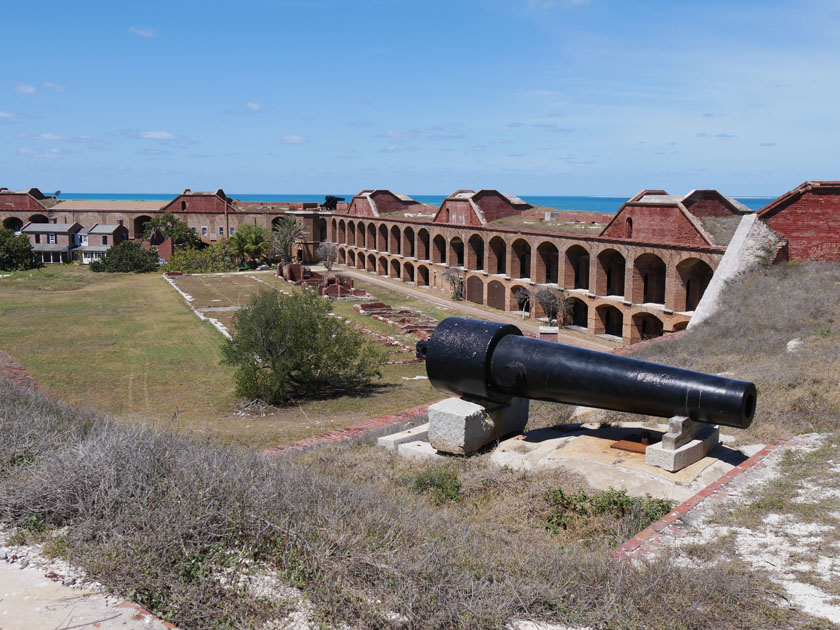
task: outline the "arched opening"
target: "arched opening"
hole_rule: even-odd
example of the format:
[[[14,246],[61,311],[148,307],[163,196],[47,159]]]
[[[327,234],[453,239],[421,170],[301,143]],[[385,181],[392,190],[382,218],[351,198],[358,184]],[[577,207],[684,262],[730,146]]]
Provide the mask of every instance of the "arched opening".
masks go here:
[[[446,241],[442,235],[436,235],[432,242],[432,262],[446,264]]]
[[[400,277],[400,264],[398,260],[391,260],[389,277],[397,279],[401,278]]]
[[[388,260],[383,256],[379,256],[378,263],[376,273],[381,276],[386,277],[388,276]]]
[[[338,261],[337,259],[338,264],[342,265],[346,264],[347,256],[346,251],[343,247],[338,250]]]
[[[638,256],[634,263],[633,289],[632,302],[637,303],[654,303],[661,304],[665,303],[666,266],[662,259],[654,254],[648,253]]]
[[[347,266],[352,267],[350,268],[355,268],[356,264],[356,253],[352,250],[347,250],[346,262]]]
[[[462,239],[456,236],[451,239],[449,245],[449,255],[447,259],[450,261],[449,265],[460,267],[464,267],[465,256],[464,245]]]
[[[403,264],[402,280],[407,283],[414,284],[415,275],[414,274],[414,268],[412,264],[408,262]]]
[[[530,278],[531,249],[530,244],[526,241],[522,239],[518,239],[512,243],[511,248],[512,255],[511,258],[511,278]]]
[[[673,329],[675,332],[684,330],[687,328],[688,320],[683,321],[679,322],[673,324]]]
[[[467,300],[477,304],[484,304],[484,283],[480,277],[473,275],[467,278],[466,285],[466,298]]]
[[[418,286],[425,287],[429,287],[429,271],[427,267],[422,265],[417,267],[418,277],[419,281]]]
[[[466,265],[467,269],[480,271],[484,269],[484,241],[482,237],[474,233],[468,240],[467,245]]]
[[[663,322],[653,315],[648,313],[638,313],[632,317],[632,324],[631,343],[651,339],[657,337],[662,336],[663,332]]]
[[[578,298],[569,298],[571,302],[571,325],[584,329],[588,329],[588,305],[582,300]]]
[[[496,280],[491,280],[487,285],[487,306],[500,310],[505,310],[505,289],[503,284]]]
[[[338,228],[337,239],[339,243],[348,243],[347,237],[346,226],[344,220],[338,221]],[[352,242],[348,244],[353,244]]]
[[[597,307],[596,311],[598,315],[597,329],[595,330],[595,334],[605,334],[621,338],[623,335],[623,314],[618,308],[607,305]]]
[[[589,289],[589,263],[590,259],[589,252],[583,247],[579,245],[572,245],[566,252],[566,259],[567,261],[564,282],[565,288],[580,289]]]
[[[506,243],[502,238],[497,236],[492,238],[489,243],[488,260],[488,272],[492,274],[506,274]]]
[[[379,226],[378,231],[377,245],[376,249],[380,252],[387,252],[388,231],[386,226],[383,224]]]
[[[327,238],[327,220],[321,217],[318,221],[318,227],[319,235],[317,240],[320,242],[324,242]]]
[[[187,206],[187,202],[184,200],[183,199],[180,203],[180,209],[182,212],[186,211]]]
[[[356,269],[359,270],[365,270],[365,260],[366,260],[365,256],[361,251],[357,257],[356,264]]]
[[[133,221],[133,238],[137,239],[141,239],[143,237],[146,225],[148,223],[153,219],[149,216],[145,215],[137,216]]]
[[[370,254],[367,259],[367,266],[366,271],[373,273],[376,273],[376,257],[372,254]]]
[[[338,230],[337,232],[338,223],[336,219],[332,219],[331,224],[331,228],[333,236],[333,239],[338,243],[343,243],[344,241],[338,239]]]
[[[376,250],[376,226],[372,223],[367,224],[367,233],[365,245],[366,249],[372,250]]]
[[[12,231],[17,232],[23,227],[23,221],[16,217],[8,217],[3,220],[3,227]]]
[[[347,239],[350,244],[355,244],[357,239],[356,224],[352,221],[348,221],[347,228]]]
[[[624,256],[614,249],[608,249],[599,253],[597,257],[598,265],[596,275],[596,284],[595,293],[599,295],[613,295],[624,296],[625,283],[624,283],[626,262]]]
[[[414,230],[410,227],[406,227],[403,233],[403,242],[402,249],[403,255],[410,258],[414,258],[415,254],[415,235]]]
[[[429,260],[430,252],[430,236],[428,230],[419,228],[417,236],[417,249],[416,256],[418,260]]]
[[[48,219],[45,215],[39,214],[34,214],[29,217],[28,222],[32,223],[41,224],[49,223]]]
[[[529,315],[531,311],[531,293],[526,287],[519,285],[515,285],[511,287],[509,294],[510,298],[510,311]]]
[[[272,226],[272,232],[276,231],[278,228],[280,224],[283,219],[283,216],[279,216],[272,219],[271,228]]]
[[[681,261],[677,266],[679,283],[676,289],[676,310],[685,311],[694,311],[702,298],[713,276],[713,271],[709,265],[700,259],[692,258]]]
[[[389,252],[397,255],[401,254],[401,237],[400,228],[396,225],[391,227],[390,233]]]
[[[552,243],[544,242],[539,245],[537,249],[537,260],[536,277],[535,281],[539,283],[558,283],[559,252],[556,246]]]
[[[364,248],[365,244],[365,224],[360,221],[356,225],[356,238],[351,241],[348,239],[351,245],[358,247]]]
[[[627,217],[625,224],[625,238],[632,239],[633,231],[633,222],[631,217]]]

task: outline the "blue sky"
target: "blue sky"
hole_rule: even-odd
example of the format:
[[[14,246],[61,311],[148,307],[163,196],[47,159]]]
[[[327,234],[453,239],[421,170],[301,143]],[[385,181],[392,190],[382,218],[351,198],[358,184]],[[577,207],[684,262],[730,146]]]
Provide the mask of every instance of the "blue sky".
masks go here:
[[[350,193],[373,186],[415,194],[445,194],[459,188],[495,188],[521,195],[630,195],[644,188],[664,188],[676,194],[696,188],[716,188],[730,195],[776,196],[808,179],[840,179],[836,141],[840,119],[840,4],[823,0],[783,1],[472,0],[222,0],[151,2],[14,2],[5,7],[0,74],[0,186],[83,192],[170,192],[222,188],[231,193]]]

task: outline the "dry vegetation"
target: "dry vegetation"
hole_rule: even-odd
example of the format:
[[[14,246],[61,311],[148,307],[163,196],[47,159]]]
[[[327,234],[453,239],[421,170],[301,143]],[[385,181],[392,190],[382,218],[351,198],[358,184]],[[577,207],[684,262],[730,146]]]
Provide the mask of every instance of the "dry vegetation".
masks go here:
[[[611,544],[644,524],[643,508],[594,513],[584,527],[573,520],[555,536],[546,525],[561,486],[570,494],[581,485],[576,479],[489,469],[482,458],[443,465],[406,461],[366,445],[326,449],[300,458],[279,461],[161,431],[117,424],[19,390],[3,389],[0,400],[0,520],[18,527],[17,539],[44,542],[45,550],[85,567],[89,575],[184,628],[260,628],[267,619],[281,618],[294,604],[287,599],[266,597],[249,588],[248,577],[268,571],[301,590],[315,607],[315,621],[332,628],[343,622],[363,628],[497,628],[512,619],[544,619],[609,628],[784,628],[811,627],[803,614],[779,607],[776,588],[736,564],[722,563],[707,572],[680,568],[665,560],[635,570],[606,556]]]
[[[710,217],[701,217],[700,220],[705,230],[711,234],[714,240],[715,245],[722,246],[726,246],[731,240],[742,218],[741,216]]]

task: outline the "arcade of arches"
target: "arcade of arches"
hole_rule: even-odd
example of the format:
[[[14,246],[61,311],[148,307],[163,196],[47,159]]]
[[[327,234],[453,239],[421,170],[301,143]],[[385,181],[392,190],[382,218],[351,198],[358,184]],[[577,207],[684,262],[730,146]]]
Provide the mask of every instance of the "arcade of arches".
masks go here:
[[[541,308],[523,302],[521,288],[535,292],[543,288],[564,289],[572,300],[571,325],[592,334],[605,335],[630,343],[684,328],[700,300],[726,248],[718,247],[688,247],[639,243],[623,239],[589,237],[477,227],[472,228],[398,219],[358,219],[336,214],[327,222],[327,235],[339,247],[339,264],[447,294],[450,287],[443,273],[451,269],[464,275],[465,300],[505,311],[525,311],[532,318],[543,316]]]

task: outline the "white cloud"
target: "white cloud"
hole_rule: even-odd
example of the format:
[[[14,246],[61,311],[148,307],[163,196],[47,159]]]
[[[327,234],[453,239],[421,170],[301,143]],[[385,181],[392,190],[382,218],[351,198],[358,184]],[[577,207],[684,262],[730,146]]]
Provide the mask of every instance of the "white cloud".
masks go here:
[[[51,89],[56,92],[63,92],[65,88],[61,85],[57,84],[53,82],[44,82],[43,87]]]
[[[255,111],[258,111],[262,109],[262,107],[259,102],[248,102],[247,105],[248,109]]]
[[[30,85],[26,84],[17,84],[14,89],[16,92],[24,94],[33,94],[36,90],[35,86]]]
[[[44,140],[66,140],[70,139],[65,136],[60,135],[51,133],[43,133],[36,136],[36,138]]]
[[[297,135],[285,135],[281,137],[284,144],[304,144],[308,142],[307,138]]]
[[[52,148],[42,151],[25,147],[20,147],[18,151],[19,154],[25,156],[40,159],[55,159],[60,157],[61,151],[57,148]]]
[[[178,138],[169,132],[157,130],[152,130],[150,131],[143,131],[139,133],[139,137],[144,139],[163,140],[174,140]]]
[[[2,110],[0,110],[0,118],[5,118],[5,119],[17,117],[17,114],[10,112]]]
[[[156,37],[157,33],[154,29],[146,28],[139,28],[134,26],[130,26],[128,30],[132,33],[141,37],[146,38],[152,38]]]

